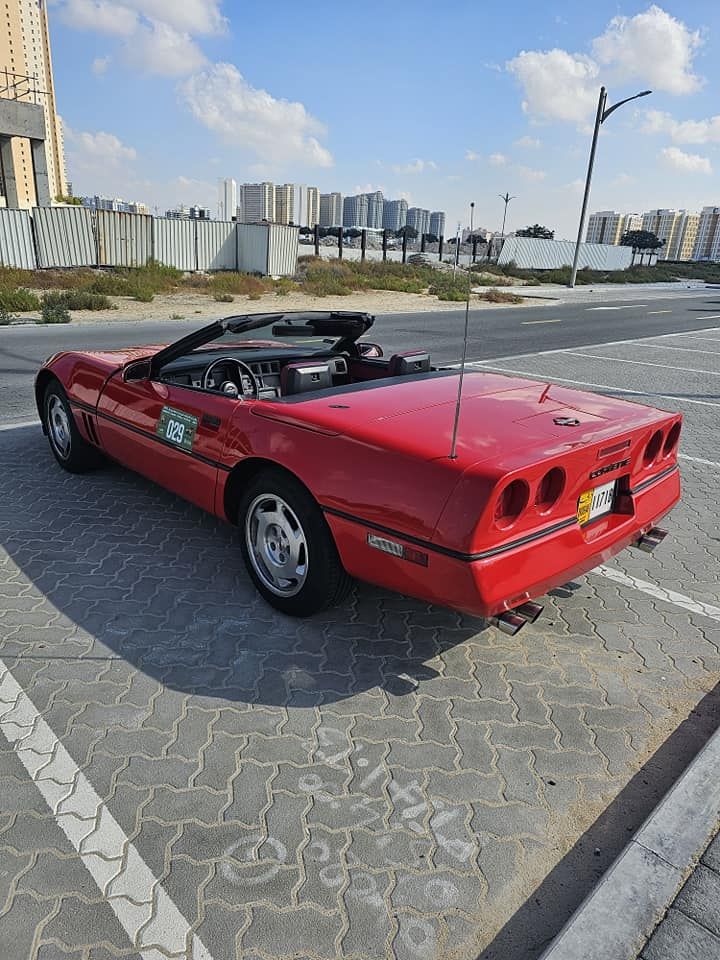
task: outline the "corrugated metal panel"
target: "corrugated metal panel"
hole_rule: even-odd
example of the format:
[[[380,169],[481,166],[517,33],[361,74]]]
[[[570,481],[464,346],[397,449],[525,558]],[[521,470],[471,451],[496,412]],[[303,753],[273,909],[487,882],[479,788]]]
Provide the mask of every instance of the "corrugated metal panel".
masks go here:
[[[144,266],[152,256],[152,217],[145,215],[99,210],[96,215],[97,221],[98,264],[104,266],[126,266],[131,267]]]
[[[97,258],[91,210],[76,206],[67,207],[38,207],[33,210],[32,216],[35,233],[38,267],[72,267],[96,265]]]
[[[237,252],[236,223],[227,221],[196,221],[197,251],[197,269],[206,271],[219,270],[237,270]]]
[[[0,265],[28,269],[36,269],[36,261],[29,210],[0,209]]]
[[[572,241],[560,241],[518,237],[510,237],[505,240],[497,264],[502,265],[514,262],[518,267],[526,269],[554,269],[572,265],[576,244]],[[607,244],[594,244],[582,243],[580,247],[579,268],[589,268],[595,270],[623,270],[631,267],[632,255],[632,248]]]
[[[153,218],[152,222],[154,233],[154,259],[162,264],[184,271],[196,271],[195,221],[187,219],[159,218]]]
[[[237,238],[238,242],[237,253],[238,271],[260,274],[264,276],[268,274],[268,258],[269,224],[237,224]]]
[[[269,228],[268,257],[268,274],[273,277],[286,276],[293,276],[297,270],[297,264],[299,244],[299,228],[277,224],[272,224]]]

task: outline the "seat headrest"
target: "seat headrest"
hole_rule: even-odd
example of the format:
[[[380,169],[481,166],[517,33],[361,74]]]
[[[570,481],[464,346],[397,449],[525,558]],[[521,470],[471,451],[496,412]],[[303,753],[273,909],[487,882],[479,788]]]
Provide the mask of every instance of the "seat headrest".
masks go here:
[[[395,354],[390,357],[388,365],[388,371],[391,376],[398,375],[405,375],[417,373],[430,372],[430,361],[428,352],[414,351],[408,351],[401,353]]]
[[[280,376],[280,387],[282,396],[326,388],[332,386],[332,375],[327,361],[307,359],[309,360],[289,363],[282,368]]]

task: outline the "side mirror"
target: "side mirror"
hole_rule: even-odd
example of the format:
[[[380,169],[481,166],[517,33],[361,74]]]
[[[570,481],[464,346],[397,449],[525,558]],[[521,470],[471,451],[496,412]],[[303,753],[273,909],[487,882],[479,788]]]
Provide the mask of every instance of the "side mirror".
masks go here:
[[[366,341],[363,341],[358,343],[359,352],[361,357],[366,358],[381,358],[383,355],[383,348],[378,344]]]
[[[142,359],[137,361],[133,361],[126,366],[123,371],[123,380],[126,382],[133,382],[145,380],[150,378],[151,370],[151,359]]]

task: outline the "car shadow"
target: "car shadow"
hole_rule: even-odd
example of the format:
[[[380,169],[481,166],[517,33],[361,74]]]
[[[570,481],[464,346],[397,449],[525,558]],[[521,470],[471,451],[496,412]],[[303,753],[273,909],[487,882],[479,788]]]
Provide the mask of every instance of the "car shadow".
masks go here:
[[[604,811],[577,841],[498,933],[490,945],[481,952],[477,960],[535,960],[552,941],[662,798],[682,774],[720,725],[720,684],[718,684],[697,705],[638,771]]]
[[[38,426],[5,432],[2,442],[3,471],[0,477],[0,542],[15,565],[60,614],[69,636],[75,627],[166,686],[184,693],[260,705],[313,706],[335,702],[376,687],[399,697],[440,674],[427,662],[478,633],[486,622],[359,583],[344,605],[302,621],[278,613],[261,599],[244,569],[237,530],[118,465],[108,464],[88,475],[68,475],[56,465]]]

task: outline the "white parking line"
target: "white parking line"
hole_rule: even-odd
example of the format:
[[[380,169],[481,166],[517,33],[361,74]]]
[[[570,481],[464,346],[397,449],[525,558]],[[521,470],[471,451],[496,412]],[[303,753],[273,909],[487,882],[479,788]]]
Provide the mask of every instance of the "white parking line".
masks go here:
[[[640,361],[614,357],[610,357],[576,352],[568,350],[567,354],[571,356],[596,359],[605,360],[615,363],[624,363],[647,366],[658,367],[672,370],[720,376],[720,371],[713,371],[701,370],[694,368],[679,367],[672,364],[666,364],[647,361]]]
[[[0,432],[8,431],[33,426],[40,426],[40,420],[36,419],[31,420],[18,421],[0,425]]]
[[[467,366],[499,372],[508,373],[537,381],[548,382],[568,383],[576,385],[595,387],[616,394],[629,394],[649,400],[656,398],[668,399],[679,402],[720,408],[720,403],[695,399],[655,392],[651,393],[643,392],[619,386],[611,386],[606,384],[560,377],[554,375],[550,376],[532,374],[527,371],[520,371],[495,365],[488,361],[483,362],[470,362]]]
[[[691,462],[709,466],[714,467],[720,469],[720,463],[701,458],[693,457],[688,455],[682,454],[678,454],[678,458]]]
[[[0,662],[0,729],[42,795],[60,827],[78,854],[143,960],[154,960],[167,954],[181,955],[189,960],[212,960],[211,955],[144,861],[94,789],[2,661]]]
[[[709,315],[704,317],[700,317],[694,318],[696,321],[705,320],[720,319],[720,314],[716,315]]]
[[[716,338],[703,337],[697,336],[693,334],[682,334],[687,339],[696,340],[706,342],[711,342],[716,344],[720,344],[720,337]]]
[[[658,335],[650,335],[646,337],[630,338],[579,345],[584,349],[592,349],[610,346],[638,343],[644,344],[652,340],[686,336],[690,333],[699,332],[720,332],[720,327],[710,328],[701,328],[697,331],[693,330],[686,332],[676,332]],[[552,349],[512,355],[512,359],[522,359],[562,353],[566,352],[567,348],[552,348]],[[492,363],[494,358],[478,358],[467,362],[482,363]],[[447,366],[459,366],[459,362],[454,364],[447,364]],[[507,357],[495,359],[511,359]]]
[[[562,322],[562,319],[545,319],[541,320],[521,321],[522,325],[530,325],[552,323],[557,323]]]
[[[697,600],[674,591],[665,589],[657,585],[634,577],[615,569],[603,565],[592,572],[620,584],[631,587],[657,599],[670,603],[692,612],[720,622],[720,607]]]
[[[707,354],[720,355],[720,351],[713,351],[706,349],[690,348],[679,346],[672,346],[648,343],[642,345],[645,347],[649,347],[654,349],[658,349]]]
[[[673,312],[673,310],[669,309],[668,310],[664,310],[648,311],[648,316],[664,314],[669,314]]]
[[[612,311],[624,309],[639,308],[643,308],[648,306],[648,304],[640,304],[630,303],[626,305],[607,305],[585,308],[586,312],[597,311]]]

